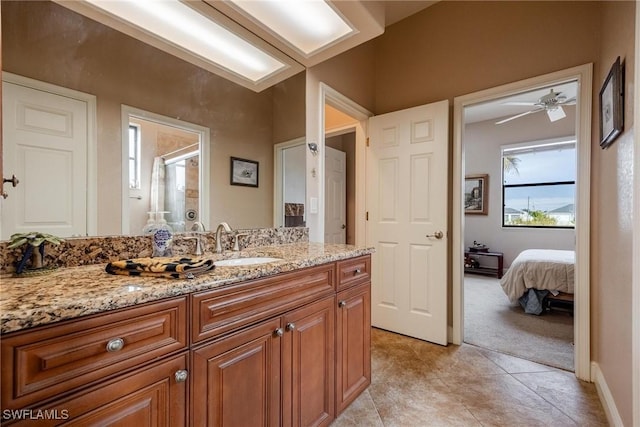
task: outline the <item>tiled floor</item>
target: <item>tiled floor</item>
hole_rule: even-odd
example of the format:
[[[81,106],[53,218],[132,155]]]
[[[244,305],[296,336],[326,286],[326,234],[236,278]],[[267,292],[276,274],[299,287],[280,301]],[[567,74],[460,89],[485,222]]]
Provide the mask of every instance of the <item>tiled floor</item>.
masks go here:
[[[444,347],[373,328],[372,333],[372,384],[331,426],[405,426],[410,427],[429,426],[520,426],[607,426],[607,421],[593,384],[580,381],[571,373],[469,345]]]

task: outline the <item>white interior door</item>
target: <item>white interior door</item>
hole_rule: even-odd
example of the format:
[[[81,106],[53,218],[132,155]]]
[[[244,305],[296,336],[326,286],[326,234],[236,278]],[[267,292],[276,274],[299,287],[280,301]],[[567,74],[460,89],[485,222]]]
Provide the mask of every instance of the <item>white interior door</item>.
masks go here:
[[[87,235],[87,124],[88,106],[85,102],[3,81],[3,142],[5,174],[14,175],[21,181],[10,197],[2,203],[2,239],[8,239],[12,233],[39,231],[64,237]]]
[[[325,146],[325,236],[324,243],[342,244],[346,243],[346,153],[327,146]]]
[[[372,265],[372,322],[374,326],[443,345],[447,345],[447,271],[448,259],[447,248],[448,120],[448,100],[373,117],[369,121],[370,143],[367,152],[367,244],[375,246]]]

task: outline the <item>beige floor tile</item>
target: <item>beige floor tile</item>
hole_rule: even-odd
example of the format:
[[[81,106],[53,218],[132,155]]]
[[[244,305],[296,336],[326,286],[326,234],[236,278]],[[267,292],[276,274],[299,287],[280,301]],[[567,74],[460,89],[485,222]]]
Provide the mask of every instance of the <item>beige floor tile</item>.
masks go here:
[[[539,426],[606,426],[606,418],[593,384],[581,382],[572,373],[470,345],[454,346],[440,346],[374,328],[372,332],[372,384],[332,425],[337,426],[379,427],[500,426],[534,427]]]
[[[508,373],[526,373],[545,372],[560,371],[559,369],[509,355],[491,350],[484,349],[477,347],[478,351],[501,368]]]
[[[534,374],[514,374],[514,378],[522,383],[566,414],[582,426],[604,426],[608,425],[605,413],[600,402],[595,385],[577,379],[573,373],[557,371]]]

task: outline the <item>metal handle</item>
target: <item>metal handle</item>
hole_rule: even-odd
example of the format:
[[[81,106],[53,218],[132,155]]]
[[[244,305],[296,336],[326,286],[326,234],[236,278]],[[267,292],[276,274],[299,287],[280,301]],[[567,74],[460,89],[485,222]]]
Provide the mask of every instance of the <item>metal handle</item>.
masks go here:
[[[287,331],[293,331],[295,328],[295,324],[293,323],[287,323],[286,328]]]
[[[177,370],[174,375],[176,382],[180,383],[186,381],[188,377],[188,371],[186,370]]]
[[[6,183],[11,182],[13,187],[16,187],[19,182],[15,175],[14,176],[13,174],[11,179],[3,178],[3,183]]]
[[[444,237],[444,233],[441,231],[436,231],[435,233],[431,234],[427,234],[426,237],[429,238],[433,237],[437,239],[441,239]]]
[[[354,275],[356,275],[361,273],[361,269],[360,268],[356,268],[354,271]]]
[[[109,352],[115,352],[121,350],[124,346],[124,340],[121,338],[116,338],[109,340],[106,346],[106,350]]]
[[[346,306],[347,304],[348,303],[344,300],[341,300],[340,302],[339,300],[338,307],[342,308]]]
[[[274,331],[274,335],[280,337],[282,337],[284,333],[283,329],[282,328],[278,328]]]

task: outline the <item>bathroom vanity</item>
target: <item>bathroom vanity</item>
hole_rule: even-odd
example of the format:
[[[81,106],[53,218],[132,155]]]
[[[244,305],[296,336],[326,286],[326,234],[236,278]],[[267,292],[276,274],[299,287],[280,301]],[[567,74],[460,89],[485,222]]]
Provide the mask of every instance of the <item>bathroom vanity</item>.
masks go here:
[[[242,256],[269,256],[283,260],[271,263],[236,267],[221,267],[191,280],[179,280],[106,275],[103,265],[61,269],[46,277],[2,279],[1,402],[3,420],[40,417],[41,425],[56,425],[66,421],[79,425],[230,426],[277,425],[294,426],[330,424],[370,383],[370,292],[371,250],[351,246],[297,243],[257,248],[242,252]]]

